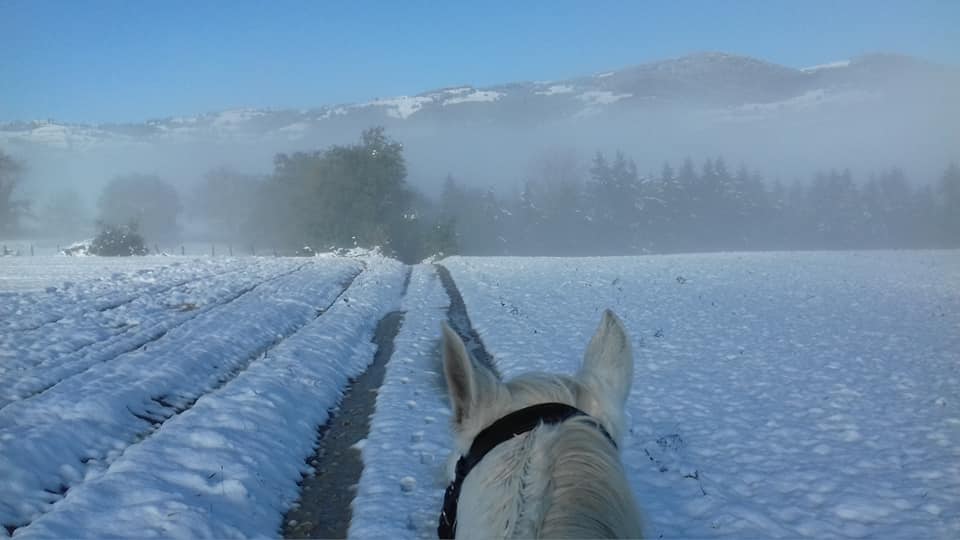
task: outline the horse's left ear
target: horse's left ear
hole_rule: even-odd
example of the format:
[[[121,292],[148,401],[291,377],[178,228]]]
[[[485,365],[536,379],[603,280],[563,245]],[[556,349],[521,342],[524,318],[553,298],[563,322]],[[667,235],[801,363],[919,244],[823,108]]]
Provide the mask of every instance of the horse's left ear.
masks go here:
[[[443,337],[442,342],[443,369],[451,404],[455,425],[462,425],[469,416],[474,412],[485,397],[489,400],[489,395],[495,392],[497,381],[494,375],[488,370],[475,364],[459,335],[444,322],[442,326]]]
[[[584,361],[578,377],[600,396],[609,396],[621,407],[625,404],[633,379],[633,358],[630,343],[623,325],[619,318],[608,308],[603,314],[599,325],[586,350]]]

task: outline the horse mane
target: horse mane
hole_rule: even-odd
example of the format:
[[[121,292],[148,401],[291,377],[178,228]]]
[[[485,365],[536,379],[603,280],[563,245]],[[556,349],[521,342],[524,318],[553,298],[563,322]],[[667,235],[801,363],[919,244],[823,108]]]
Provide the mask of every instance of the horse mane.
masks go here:
[[[628,337],[621,321],[608,309],[601,316],[600,325],[588,345],[581,368],[575,376],[531,372],[503,382],[496,371],[472,359],[460,337],[448,326],[443,326],[443,369],[451,404],[456,449],[450,464],[471,453],[471,446],[481,432],[513,413],[546,404],[563,404],[582,413],[555,421],[528,424],[522,430],[505,432],[492,449],[485,449],[479,461],[471,461],[469,472],[454,476],[460,511],[453,510],[455,533],[460,540],[471,538],[638,538],[642,536],[641,518],[618,451],[625,433],[624,408],[633,378],[633,358]]]
[[[458,537],[469,538],[471,529],[478,528],[488,532],[494,527],[498,536],[509,538],[635,538],[641,536],[642,527],[617,449],[596,426],[596,418],[577,417],[556,425],[543,425],[494,449],[466,479],[460,496],[474,505],[470,513],[461,517]],[[560,402],[580,408],[589,392],[573,377],[540,373],[523,374],[505,383],[496,398],[478,419],[478,424],[488,423],[513,410],[542,402]],[[622,426],[604,425],[610,433],[621,432]],[[463,433],[471,439],[477,433]]]

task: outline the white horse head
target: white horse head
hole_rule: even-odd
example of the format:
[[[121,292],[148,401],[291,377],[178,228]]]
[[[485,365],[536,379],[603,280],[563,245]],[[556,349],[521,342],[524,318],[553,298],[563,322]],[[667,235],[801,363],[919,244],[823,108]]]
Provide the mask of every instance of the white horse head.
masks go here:
[[[439,534],[455,534],[459,538],[639,537],[642,533],[639,514],[624,473],[618,450],[624,434],[624,408],[633,377],[633,360],[629,341],[621,321],[608,309],[588,346],[582,366],[576,377],[539,373],[527,374],[502,382],[493,370],[472,360],[459,336],[445,324],[443,330],[443,367],[451,403],[458,465],[456,477],[448,490]]]

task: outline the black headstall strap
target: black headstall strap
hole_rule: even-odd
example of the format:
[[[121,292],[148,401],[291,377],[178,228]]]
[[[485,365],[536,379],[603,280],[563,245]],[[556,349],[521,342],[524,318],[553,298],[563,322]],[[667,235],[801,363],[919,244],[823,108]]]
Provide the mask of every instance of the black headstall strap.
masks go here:
[[[575,416],[589,416],[578,408],[561,403],[544,403],[518,410],[501,418],[480,432],[474,440],[467,455],[460,457],[456,465],[455,478],[447,488],[445,492],[442,511],[439,518],[438,539],[455,539],[458,500],[463,482],[471,470],[492,450],[501,443],[532,430],[541,424],[557,424]],[[613,446],[617,445],[606,429],[597,421],[596,426]]]

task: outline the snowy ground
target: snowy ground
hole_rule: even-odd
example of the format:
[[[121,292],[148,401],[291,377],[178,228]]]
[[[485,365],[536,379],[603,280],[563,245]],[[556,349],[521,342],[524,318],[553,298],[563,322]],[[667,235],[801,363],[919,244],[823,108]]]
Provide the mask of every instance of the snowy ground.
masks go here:
[[[960,529],[960,252],[884,252],[880,253],[734,254],[568,260],[546,259],[453,259],[446,263],[460,289],[474,325],[506,377],[531,368],[573,372],[603,308],[609,306],[620,314],[631,334],[637,363],[633,391],[628,402],[632,428],[622,450],[652,538],[746,538],[797,537],[958,538]]]
[[[100,270],[96,280],[65,272],[47,290],[0,294],[0,537],[222,537],[277,536],[284,511],[297,500],[297,484],[313,451],[317,426],[324,423],[345,387],[373,358],[372,334],[380,317],[398,308],[406,311],[377,401],[370,434],[360,447],[365,465],[354,502],[351,537],[432,538],[448,468],[449,416],[436,355],[436,337],[450,301],[431,265],[415,266],[404,296],[405,266],[370,254],[358,257],[197,259],[167,258],[162,267]],[[837,537],[956,538],[960,532],[960,251],[661,256],[590,259],[455,258],[444,261],[462,294],[471,320],[506,377],[534,369],[572,373],[605,306],[621,315],[632,337],[637,364],[623,456],[652,538]]]
[[[56,288],[63,288],[65,283],[67,288],[74,284],[85,280],[110,278],[111,274],[123,275],[128,273],[140,271],[154,271],[169,265],[193,265],[194,259],[188,258],[156,256],[136,257],[70,257],[59,255],[38,255],[35,257],[21,256],[0,257],[0,293],[15,291],[42,291],[49,287]]]

